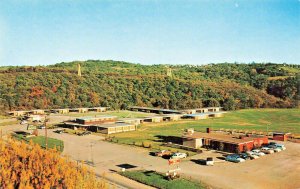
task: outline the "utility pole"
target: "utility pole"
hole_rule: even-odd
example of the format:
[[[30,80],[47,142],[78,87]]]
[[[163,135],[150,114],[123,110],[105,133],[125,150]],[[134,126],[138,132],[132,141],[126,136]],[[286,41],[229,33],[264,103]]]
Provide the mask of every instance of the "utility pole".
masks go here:
[[[93,147],[94,143],[92,142],[90,142],[91,154],[91,163],[94,167],[93,153]]]
[[[47,121],[48,118],[46,114],[44,122],[45,130],[45,148],[48,149],[48,142],[47,129],[47,123],[48,119]]]

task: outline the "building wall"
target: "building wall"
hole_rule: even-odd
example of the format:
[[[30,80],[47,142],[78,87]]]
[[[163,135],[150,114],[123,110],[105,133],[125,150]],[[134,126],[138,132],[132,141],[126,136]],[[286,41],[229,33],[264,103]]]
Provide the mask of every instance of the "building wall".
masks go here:
[[[256,147],[260,147],[265,144],[268,144],[268,137],[266,136],[258,138],[253,138],[255,148]]]
[[[60,109],[59,108],[58,113],[63,114],[65,114],[69,113],[69,109]]]
[[[238,148],[240,152],[243,152],[248,150],[252,150],[254,147],[254,143],[255,142],[251,141],[244,143],[239,144],[224,142],[217,141],[212,139],[205,139],[197,138],[199,139],[189,138],[183,138],[183,143],[182,141],[183,146],[185,146],[193,148],[207,147],[212,149],[224,151],[232,153],[236,153]]]
[[[254,147],[254,142],[252,141],[249,142],[241,144],[239,144],[239,148],[240,152],[244,152],[252,150],[255,146]]]
[[[82,124],[90,124],[88,125],[94,124],[105,123],[110,122],[114,122],[117,120],[114,118],[98,118],[100,119],[90,120],[77,119],[76,122]]]
[[[45,113],[44,110],[33,110],[33,114],[44,114]]]
[[[202,115],[200,116],[195,116],[194,119],[195,120],[207,119],[209,117],[206,115]]]
[[[225,115],[220,113],[218,114],[212,114],[214,118],[215,117],[223,117]]]
[[[84,113],[88,112],[88,109],[86,108],[78,108],[78,112],[80,113]]]
[[[98,127],[97,133],[98,132],[100,132],[104,134],[110,134],[122,132],[132,131],[136,130],[136,128],[133,124],[133,126],[127,125],[129,126],[120,126],[114,127],[104,128]]]
[[[273,136],[273,140],[282,141],[287,141],[287,137],[288,139],[287,135],[283,134],[284,135],[275,135]]]
[[[152,118],[152,122],[162,122],[163,120],[163,118],[161,117],[154,117],[156,118]]]

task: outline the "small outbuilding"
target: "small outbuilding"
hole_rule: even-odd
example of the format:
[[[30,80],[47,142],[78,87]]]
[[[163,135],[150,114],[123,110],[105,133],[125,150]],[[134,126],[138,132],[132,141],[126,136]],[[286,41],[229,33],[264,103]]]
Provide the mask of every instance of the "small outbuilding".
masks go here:
[[[288,137],[288,135],[292,134],[291,133],[277,132],[273,132],[273,140],[282,141],[287,141]]]

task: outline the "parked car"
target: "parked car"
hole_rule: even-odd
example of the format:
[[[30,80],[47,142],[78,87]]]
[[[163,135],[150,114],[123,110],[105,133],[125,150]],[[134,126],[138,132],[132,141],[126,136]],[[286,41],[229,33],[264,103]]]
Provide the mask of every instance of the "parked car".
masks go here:
[[[24,120],[23,120],[19,123],[22,125],[28,124],[28,121]]]
[[[251,151],[250,151],[245,152],[249,155],[250,159],[258,159],[259,157],[259,156],[255,154],[255,153]]]
[[[85,131],[83,132],[78,134],[78,136],[82,136],[91,134],[91,132],[89,131]]]
[[[274,145],[282,150],[286,150],[286,148],[283,144],[279,144],[274,142],[270,142],[269,145]]]
[[[36,128],[40,129],[45,129],[45,126],[43,125],[41,125]]]
[[[250,156],[246,153],[241,153],[237,155],[241,156],[240,157],[246,160],[250,159]]]
[[[225,159],[227,161],[238,163],[243,162],[246,160],[242,158],[237,154],[230,154],[232,155],[228,155]]]
[[[66,132],[63,130],[54,130],[56,131],[52,131],[59,134]]]
[[[266,154],[270,154],[274,153],[274,150],[267,147],[263,147],[262,149],[261,147],[261,152],[265,153]]]
[[[282,144],[276,144],[276,146],[282,150],[286,150],[286,147]]]
[[[282,151],[281,148],[277,147],[279,146],[273,145],[268,145],[270,146],[266,146],[269,148],[273,150],[275,151],[273,152],[278,152]]]
[[[252,150],[253,154],[259,156],[263,156],[266,154],[257,149],[253,149],[255,150]]]
[[[174,153],[171,157],[171,159],[182,159],[187,157],[187,154],[185,153]]]
[[[155,153],[155,156],[161,157],[166,156],[171,156],[172,154],[172,152],[168,150],[162,150],[160,151]]]

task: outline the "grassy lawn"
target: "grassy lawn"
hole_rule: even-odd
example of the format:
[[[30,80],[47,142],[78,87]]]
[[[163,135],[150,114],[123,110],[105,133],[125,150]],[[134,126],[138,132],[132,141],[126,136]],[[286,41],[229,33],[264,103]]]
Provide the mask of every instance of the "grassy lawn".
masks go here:
[[[152,146],[159,146],[162,142],[161,138],[164,136],[181,136],[184,130],[188,128],[193,128],[198,131],[205,131],[206,127],[211,127],[213,129],[218,129],[222,128],[227,129],[239,129],[251,131],[255,130],[258,131],[266,132],[268,127],[269,131],[283,131],[295,133],[300,133],[300,109],[250,109],[246,110],[242,110],[229,112],[224,116],[226,117],[194,121],[190,120],[183,120],[174,122],[154,123],[144,124],[138,127],[138,131],[121,133],[110,135],[115,137],[119,143],[131,144],[134,142],[139,143],[146,142],[151,143]]]
[[[131,118],[146,117],[150,115],[149,113],[137,112],[122,110],[120,111],[115,111],[101,112],[97,112],[79,113],[73,113],[63,114],[65,115],[73,117],[82,117],[87,116],[104,115],[108,115],[117,116],[119,118]]]
[[[8,119],[10,117],[3,115],[0,114],[0,120],[3,119]]]
[[[14,121],[8,121],[0,122],[0,126],[4,126],[13,125],[18,123],[21,121],[16,120],[12,120]]]
[[[21,135],[12,135],[18,140],[23,140],[27,142],[30,142],[28,141],[33,140],[31,141],[38,144],[42,147],[45,148],[45,137],[43,136],[38,136],[34,137],[26,138]],[[64,147],[64,145],[63,141],[57,139],[51,138],[48,137],[48,148],[52,148],[57,147],[55,148],[62,152]]]
[[[164,175],[158,173],[153,171],[125,171],[127,172],[122,172],[121,175],[145,184],[148,185],[161,189],[200,189],[205,188],[204,186],[199,183],[190,181],[182,178],[173,180],[167,180]]]

